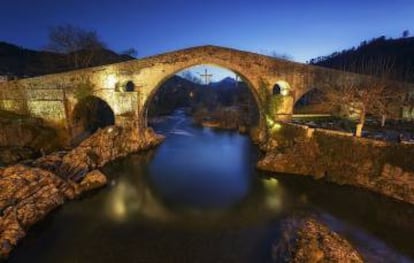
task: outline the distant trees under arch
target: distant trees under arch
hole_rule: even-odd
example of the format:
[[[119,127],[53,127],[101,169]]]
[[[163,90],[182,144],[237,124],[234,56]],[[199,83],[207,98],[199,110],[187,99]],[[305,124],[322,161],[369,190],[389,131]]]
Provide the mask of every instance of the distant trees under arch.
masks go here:
[[[93,96],[87,96],[78,102],[73,111],[72,118],[72,144],[77,144],[101,128],[115,124],[115,116],[113,111],[109,105],[103,100],[97,97]]]

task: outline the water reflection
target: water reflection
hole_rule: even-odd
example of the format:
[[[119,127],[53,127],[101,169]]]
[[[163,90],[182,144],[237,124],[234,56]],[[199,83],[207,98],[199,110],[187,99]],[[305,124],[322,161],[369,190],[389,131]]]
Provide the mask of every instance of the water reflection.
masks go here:
[[[149,152],[145,154],[133,155],[126,161],[122,161],[107,169],[106,173],[115,175],[111,180],[110,187],[113,188],[108,194],[105,204],[107,216],[115,221],[124,223],[135,220],[139,217],[162,221],[168,221],[173,218],[173,214],[163,204],[158,196],[156,196],[153,188],[149,186],[148,176],[145,176],[148,160],[150,160],[154,152]]]
[[[268,178],[264,178],[262,181],[265,189],[265,193],[266,197],[265,198],[265,202],[268,208],[275,211],[281,210],[283,201],[282,198],[282,190],[279,184],[279,181],[275,178],[270,177]]]
[[[144,154],[131,155],[128,159],[119,161],[106,168],[106,173],[112,175],[111,186],[112,190],[106,194],[106,216],[115,222],[129,223],[134,222],[138,218],[155,221],[162,221],[167,224],[188,224],[195,227],[210,225],[213,221],[215,226],[221,225],[226,227],[234,217],[244,218],[233,225],[243,224],[273,217],[281,208],[282,201],[281,190],[275,178],[265,178],[261,180],[248,180],[241,185],[247,184],[248,188],[243,187],[242,195],[237,191],[231,191],[232,185],[223,184],[223,188],[218,188],[213,191],[200,191],[193,194],[195,190],[189,189],[194,198],[187,202],[189,195],[181,194],[170,196],[162,192],[164,187],[173,184],[180,190],[179,183],[190,184],[198,184],[200,174],[195,174],[191,177],[186,177],[188,181],[183,181],[181,177],[176,180],[163,180],[157,181],[152,177],[159,175],[152,173],[147,161],[149,156],[155,158],[159,151],[151,151]],[[220,197],[228,201],[223,204],[217,203]],[[230,189],[230,194],[220,194],[220,190],[225,192]],[[224,175],[221,180],[226,181],[227,179]],[[200,217],[209,219],[199,221]],[[165,172],[172,168],[170,166]],[[235,189],[240,189],[238,185]],[[171,175],[171,172],[166,174]]]
[[[235,205],[245,198],[249,192],[251,188],[253,163],[249,160],[251,143],[247,137],[235,133],[227,132],[217,133],[208,128],[201,129],[192,125],[190,119],[185,117],[183,111],[178,111],[173,118],[167,119],[161,127],[156,127],[158,131],[163,133],[169,137],[159,148],[149,167],[149,176],[156,189],[166,202],[184,207],[195,209],[224,209]]]

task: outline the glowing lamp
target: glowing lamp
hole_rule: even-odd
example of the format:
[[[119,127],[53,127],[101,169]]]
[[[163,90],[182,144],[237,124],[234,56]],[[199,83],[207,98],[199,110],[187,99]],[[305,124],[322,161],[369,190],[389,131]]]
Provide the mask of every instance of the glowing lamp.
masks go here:
[[[280,94],[283,96],[287,96],[289,94],[289,90],[285,88],[282,88]]]
[[[273,123],[275,124],[271,127],[271,131],[273,132],[278,131],[282,128],[282,125],[279,123]]]

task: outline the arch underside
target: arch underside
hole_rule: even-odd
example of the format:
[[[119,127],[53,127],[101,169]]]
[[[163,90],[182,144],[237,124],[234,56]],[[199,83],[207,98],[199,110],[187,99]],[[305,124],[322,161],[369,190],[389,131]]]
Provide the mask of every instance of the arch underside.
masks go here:
[[[84,139],[94,133],[97,129],[105,127],[111,125],[115,125],[115,115],[113,110],[107,101],[100,97],[92,95],[90,95],[78,101],[74,107],[70,116],[71,145],[75,145],[79,143]]]
[[[229,70],[240,76],[243,81],[247,84],[247,86],[253,97],[256,105],[258,109],[259,109],[263,106],[258,93],[258,89],[254,81],[249,78],[249,73],[243,73],[242,70],[238,69],[237,70],[238,66],[233,64],[226,61],[218,61],[211,58],[206,59],[197,59],[195,60],[176,67],[170,70],[157,80],[155,85],[151,88],[148,96],[143,104],[143,108],[140,113],[141,126],[147,127],[148,123],[148,110],[151,103],[154,98],[162,85],[169,79],[180,72],[193,67],[200,65],[207,65],[221,68]],[[262,125],[264,122],[264,118],[260,110],[259,111],[259,125]]]

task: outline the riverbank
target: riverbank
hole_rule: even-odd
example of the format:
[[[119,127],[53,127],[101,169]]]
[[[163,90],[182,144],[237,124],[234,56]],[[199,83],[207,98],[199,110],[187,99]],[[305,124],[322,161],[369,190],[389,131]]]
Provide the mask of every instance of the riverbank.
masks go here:
[[[209,112],[205,110],[201,110],[197,111],[192,114],[194,122],[204,127],[208,127],[217,129],[228,130],[235,130],[241,133],[247,133],[252,125],[252,121],[240,108],[232,106],[234,107],[220,107],[213,111],[214,112]]]
[[[414,204],[414,165],[412,161],[414,154],[414,147],[410,145],[391,143],[369,139],[355,137],[350,134],[342,132],[311,128],[303,125],[283,124],[280,129],[272,133],[270,138],[263,148],[266,152],[265,157],[256,165],[259,169],[276,172],[311,176],[316,179],[322,179],[342,185],[350,185],[363,188],[407,203]]]
[[[150,128],[140,133],[134,128],[123,128],[115,126],[111,126],[100,130],[69,152],[56,152],[31,162],[15,165],[0,169],[0,258],[6,258],[19,241],[23,238],[30,227],[44,218],[47,214],[67,201],[77,198],[86,192],[104,186],[107,182],[106,176],[98,170],[108,162],[135,152],[148,149],[161,143],[163,137],[155,134]]]

